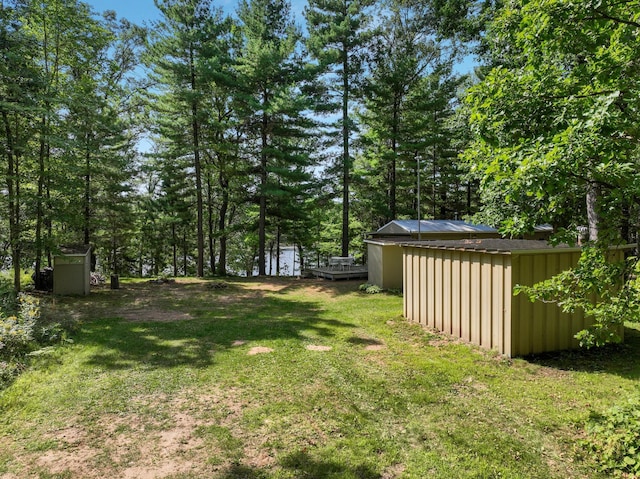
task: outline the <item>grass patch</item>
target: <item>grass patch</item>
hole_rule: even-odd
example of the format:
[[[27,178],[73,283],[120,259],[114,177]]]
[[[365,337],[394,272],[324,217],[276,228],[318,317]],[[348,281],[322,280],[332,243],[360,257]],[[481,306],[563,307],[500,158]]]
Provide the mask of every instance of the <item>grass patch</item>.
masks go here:
[[[33,366],[0,394],[0,472],[11,477],[123,477],[302,478],[481,478],[488,477],[530,478],[601,477],[594,459],[576,444],[584,443],[586,421],[639,394],[640,332],[628,327],[626,343],[596,351],[560,353],[536,358],[510,360],[434,334],[401,318],[402,297],[390,294],[362,295],[356,282],[228,280],[225,288],[211,287],[210,282],[193,280],[162,284],[123,280],[121,290],[98,289],[87,298],[60,298],[43,306],[43,313],[55,318],[75,318],[81,323],[71,342],[33,360]]]

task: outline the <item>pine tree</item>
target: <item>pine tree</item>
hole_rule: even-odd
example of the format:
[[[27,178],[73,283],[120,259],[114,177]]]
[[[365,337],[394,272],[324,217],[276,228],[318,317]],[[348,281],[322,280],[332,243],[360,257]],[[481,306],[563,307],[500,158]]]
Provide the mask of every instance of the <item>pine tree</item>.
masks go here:
[[[239,14],[244,40],[242,54],[238,60],[238,69],[241,87],[237,99],[242,106],[247,136],[248,156],[254,161],[257,174],[256,200],[259,206],[258,223],[258,275],[266,275],[266,244],[269,218],[285,210],[280,208],[273,208],[279,198],[286,202],[292,200],[289,188],[308,179],[308,172],[304,169],[309,163],[309,157],[303,147],[307,129],[313,125],[302,113],[309,108],[309,101],[300,89],[308,74],[299,56],[300,33],[295,26],[291,17],[290,4],[284,0],[253,0],[240,3]]]
[[[163,20],[155,25],[153,38],[146,61],[154,68],[154,77],[166,100],[163,104],[166,110],[157,112],[161,115],[171,114],[184,116],[187,120],[181,123],[188,133],[183,142],[183,154],[191,156],[196,199],[197,276],[204,276],[204,183],[202,133],[203,123],[209,114],[204,105],[212,72],[210,63],[218,51],[215,47],[218,37],[225,34],[221,12],[213,11],[210,0],[156,0],[156,5],[162,12]],[[172,125],[167,124],[163,134],[169,137],[179,135],[185,131],[170,132]]]
[[[324,112],[339,113],[340,143],[341,155],[338,162],[342,192],[342,219],[341,252],[342,256],[348,256],[350,236],[349,225],[350,191],[352,163],[353,159],[350,150],[354,126],[352,118],[352,110],[353,102],[358,99],[357,89],[363,70],[364,52],[370,37],[368,30],[370,21],[369,10],[376,0],[310,0],[305,12],[309,30],[308,48],[328,75],[326,79],[331,93],[329,103],[324,107]]]

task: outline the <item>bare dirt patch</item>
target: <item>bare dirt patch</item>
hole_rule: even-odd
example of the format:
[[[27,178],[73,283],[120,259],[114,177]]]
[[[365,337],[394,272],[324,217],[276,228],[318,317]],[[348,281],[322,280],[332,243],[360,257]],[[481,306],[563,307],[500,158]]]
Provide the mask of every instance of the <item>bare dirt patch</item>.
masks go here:
[[[207,460],[217,453],[216,446],[204,440],[198,432],[200,428],[216,424],[234,427],[246,404],[240,401],[234,389],[201,392],[185,391],[173,399],[163,395],[147,395],[131,398],[134,409],[142,408],[146,413],[129,412],[125,414],[107,413],[86,425],[74,424],[64,428],[51,431],[45,437],[56,441],[58,446],[50,450],[19,455],[26,477],[36,477],[36,470],[71,478],[94,479],[109,477],[140,479],[159,479],[181,475],[195,475],[199,477],[213,477],[217,468]],[[260,441],[252,446],[247,458],[255,466],[272,464],[273,459],[269,451],[263,449]],[[171,412],[168,416],[163,414],[156,416],[152,411]]]
[[[270,353],[274,351],[274,349],[266,347],[258,346],[250,349],[247,354],[250,355],[254,355]]]
[[[328,346],[320,345],[307,345],[306,348],[307,350],[314,351],[328,351],[332,350],[332,347]]]
[[[364,347],[365,350],[368,351],[379,351],[385,349],[386,346],[383,344],[372,344]]]

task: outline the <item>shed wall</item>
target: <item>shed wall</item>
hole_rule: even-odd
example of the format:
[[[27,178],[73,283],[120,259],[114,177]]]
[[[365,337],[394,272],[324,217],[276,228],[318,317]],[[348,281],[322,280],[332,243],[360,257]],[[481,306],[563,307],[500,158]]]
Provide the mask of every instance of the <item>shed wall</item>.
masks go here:
[[[537,301],[532,303],[525,294],[521,294],[513,297],[511,348],[511,356],[541,353],[549,351],[572,349],[579,347],[578,341],[574,337],[576,333],[588,327],[590,323],[580,311],[573,314],[563,313],[556,304]],[[580,257],[580,252],[573,251],[550,254],[526,254],[513,256],[514,274],[512,287],[519,284],[529,286],[549,278],[576,265]]]
[[[558,251],[533,254],[493,254],[484,252],[404,247],[404,315],[410,320],[460,338],[487,349],[492,349],[509,356],[518,356],[579,347],[574,335],[589,325],[581,313],[570,314],[562,313],[558,306],[537,301],[533,303],[524,295],[513,296],[513,289],[516,284],[531,285],[551,277],[575,265],[581,253],[573,251]],[[623,252],[617,252],[619,259]]]
[[[90,294],[90,260],[88,255],[75,255],[71,256],[59,256],[54,258],[53,287],[54,294],[67,295],[86,295]]]
[[[388,244],[386,245],[368,243],[368,282],[377,285],[384,289],[402,289],[403,283],[402,267],[403,261],[403,252],[401,246]]]

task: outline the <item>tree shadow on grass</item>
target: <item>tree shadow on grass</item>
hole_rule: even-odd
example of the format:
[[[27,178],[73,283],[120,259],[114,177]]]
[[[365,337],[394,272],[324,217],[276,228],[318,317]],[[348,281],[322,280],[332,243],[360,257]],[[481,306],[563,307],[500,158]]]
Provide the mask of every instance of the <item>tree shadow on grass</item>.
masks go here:
[[[240,464],[233,464],[223,472],[219,475],[215,476],[221,479],[268,479],[270,476],[265,471]]]
[[[348,337],[347,342],[354,345],[363,346],[382,346],[384,343],[376,339],[358,336],[353,336],[349,338]]]
[[[625,326],[624,337],[624,342],[620,344],[612,344],[601,348],[585,349],[547,353],[525,358],[532,363],[567,371],[598,372],[613,374],[626,378],[635,380],[640,379],[640,330]]]
[[[280,461],[281,465],[286,469],[291,470],[298,477],[310,477],[320,479],[333,477],[367,479],[380,479],[381,475],[373,470],[365,464],[361,464],[354,466],[347,465],[334,460],[319,460],[312,458],[306,451],[298,451],[288,455]]]
[[[111,369],[124,369],[142,365],[151,368],[168,368],[183,365],[204,368],[214,363],[215,356],[232,347],[238,341],[258,343],[266,341],[296,339],[304,340],[310,334],[314,336],[331,337],[341,328],[352,328],[353,324],[344,321],[322,317],[325,312],[320,301],[302,301],[279,295],[269,295],[262,291],[238,292],[225,296],[211,294],[204,299],[195,295],[193,300],[185,310],[173,310],[180,305],[168,304],[178,317],[186,311],[196,311],[190,319],[181,319],[172,321],[134,320],[117,317],[87,321],[75,338],[78,343],[97,346],[89,358],[88,363]],[[135,300],[130,307],[137,308]]]
[[[329,460],[318,460],[311,457],[307,452],[301,451],[297,451],[286,456],[279,462],[281,467],[286,470],[290,471],[295,475],[292,477],[300,477],[318,479],[338,478],[351,479],[381,479],[382,475],[374,471],[368,466],[364,464],[353,466],[343,464],[337,461]],[[234,464],[221,474],[220,479],[265,479],[271,476],[265,471],[260,469],[238,464]]]
[[[278,292],[282,294],[311,288],[317,292],[329,295],[329,296],[334,297],[353,293],[358,291],[358,288],[365,280],[354,280],[352,279],[332,281],[324,279],[304,279],[286,280],[286,286]]]

